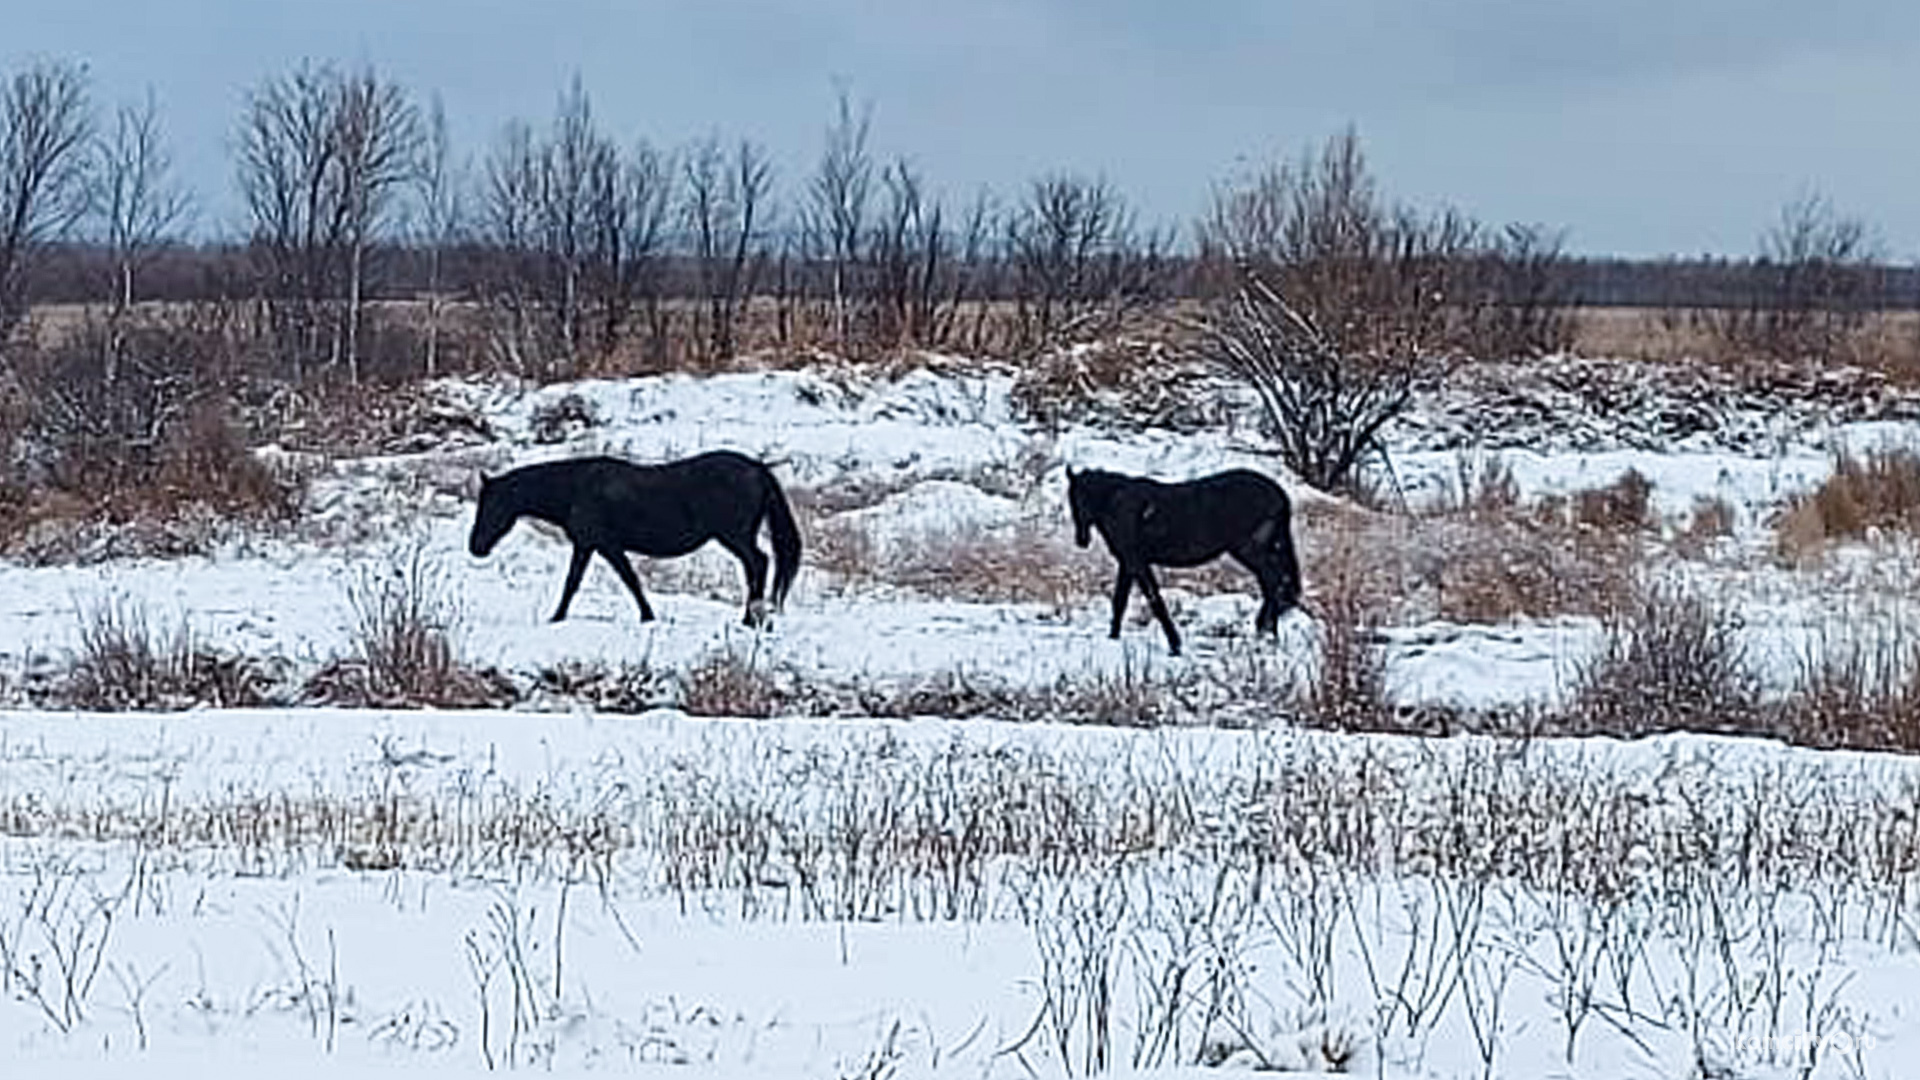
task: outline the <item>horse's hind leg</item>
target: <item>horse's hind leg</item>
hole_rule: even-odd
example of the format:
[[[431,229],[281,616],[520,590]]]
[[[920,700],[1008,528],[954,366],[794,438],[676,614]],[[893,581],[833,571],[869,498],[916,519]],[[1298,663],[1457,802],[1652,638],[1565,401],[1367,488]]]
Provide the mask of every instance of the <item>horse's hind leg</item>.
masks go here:
[[[1232,551],[1233,557],[1255,575],[1262,597],[1262,603],[1255,617],[1256,633],[1267,636],[1277,636],[1277,624],[1281,609],[1279,594],[1281,573],[1271,560],[1265,557],[1259,547]]]
[[[655,615],[644,595],[638,576],[625,552],[615,549],[601,549],[601,555],[613,568],[638,604],[641,622],[654,621]]]
[[[576,545],[573,550],[561,597],[558,606],[550,618],[550,622],[558,622],[565,619],[571,602],[580,586],[587,565],[592,553],[592,549],[582,545]]]
[[[769,562],[768,556],[749,538],[743,542],[722,540],[723,546],[740,560],[746,577],[748,599],[743,623],[750,627],[758,627],[767,623],[767,610],[764,598]]]

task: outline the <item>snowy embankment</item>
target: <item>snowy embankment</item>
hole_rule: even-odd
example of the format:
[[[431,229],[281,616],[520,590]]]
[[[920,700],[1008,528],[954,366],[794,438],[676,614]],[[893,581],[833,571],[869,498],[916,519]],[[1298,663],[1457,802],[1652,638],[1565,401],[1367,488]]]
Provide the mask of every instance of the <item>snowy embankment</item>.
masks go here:
[[[1178,571],[1166,575],[1173,604],[1195,645],[1189,657],[1171,662],[1140,612],[1120,647],[1104,640],[1108,571],[1103,554],[1069,550],[1064,468],[1093,464],[1177,479],[1239,464],[1279,471],[1241,432],[1035,428],[1014,415],[1010,376],[915,371],[893,380],[808,371],[590,382],[530,390],[498,383],[445,383],[442,402],[492,436],[403,455],[332,462],[316,482],[305,539],[243,542],[215,557],[7,571],[0,575],[0,677],[17,688],[73,646],[82,609],[107,597],[132,598],[157,622],[186,621],[196,637],[253,655],[286,657],[302,674],[349,649],[352,618],[347,592],[360,575],[381,572],[416,550],[441,569],[462,603],[469,656],[526,682],[560,660],[635,664],[672,672],[713,654],[747,653],[794,683],[852,684],[949,677],[1024,686],[1138,674],[1232,683],[1259,666],[1273,679],[1290,678],[1310,651],[1310,619],[1292,615],[1277,649],[1251,641],[1252,589],[1188,591]],[[642,626],[611,573],[596,563],[567,623],[547,624],[566,564],[565,541],[552,531],[522,524],[486,562],[464,552],[479,471],[596,451],[655,461],[718,447],[733,447],[774,462],[810,534],[810,558],[776,634],[751,635],[738,625],[743,593],[737,564],[716,549],[641,567],[661,621]],[[1631,468],[1653,480],[1652,505],[1676,526],[1700,499],[1721,499],[1734,513],[1728,551],[1765,551],[1772,518],[1787,499],[1815,487],[1831,468],[1830,447],[1916,439],[1914,425],[1861,424],[1800,428],[1768,457],[1690,450],[1502,451],[1524,502],[1610,484]],[[1591,618],[1478,624],[1447,622],[1384,627],[1395,697],[1468,706],[1553,698],[1596,633]],[[1072,567],[1071,585],[1020,603],[865,586],[818,566],[824,540],[853,533],[852,567],[915,556],[936,564],[981,541]],[[1747,629],[1759,656],[1788,663],[1837,620],[1859,622],[1860,610],[1840,610],[1754,557],[1714,572],[1713,587],[1748,609]],[[1396,480],[1408,503],[1419,507],[1458,487],[1463,451],[1409,449],[1395,455]],[[1325,499],[1294,484],[1295,497],[1308,507]]]
[[[0,712],[0,1073],[40,1076],[467,1075],[518,1067],[574,1074],[675,1070],[701,1076],[1020,1077],[1252,1067],[1398,1077],[1901,1077],[1920,1046],[1918,771],[1905,760],[1701,737],[1513,743],[1189,728],[1137,731],[942,719],[700,720],[670,709],[618,717],[535,696],[543,711],[204,710],[162,716]],[[1033,426],[1016,415],[1008,376],[921,371],[890,380],[819,371],[521,387],[450,382],[439,396],[485,435],[390,456],[324,464],[304,537],[235,544],[215,557],[0,571],[0,679],[15,695],[74,649],[87,605],[117,596],[228,650],[286,659],[298,677],[351,650],[353,583],[417,551],[455,583],[468,657],[532,686],[552,666],[585,661],[681,673],[715,655],[743,655],[795,686],[862,690],[919,683],[1155,687],[1256,725],[1248,687],[1288,679],[1314,648],[1311,617],[1290,616],[1278,645],[1252,640],[1250,595],[1181,584],[1168,589],[1193,647],[1175,660],[1146,626],[1106,641],[1105,562],[1069,549],[1063,469],[1091,464],[1178,478],[1241,463],[1275,470],[1242,433]],[[810,533],[809,566],[771,634],[744,630],[737,568],[716,552],[642,567],[660,621],[642,626],[613,576],[596,566],[566,623],[547,624],[566,559],[557,537],[523,525],[484,562],[464,552],[477,472],[599,450],[655,460],[724,445],[773,460]],[[1911,426],[1768,422],[1768,453],[1607,445],[1502,452],[1524,503],[1645,474],[1657,512],[1676,520],[1707,496],[1735,511],[1718,557],[1668,567],[1720,592],[1774,681],[1834,621],[1904,620],[1900,595],[1855,608],[1863,583],[1911,581],[1866,550],[1806,575],[1767,560],[1772,514],[1827,475],[1832,445],[1914,439]],[[1597,634],[1592,618],[1386,625],[1390,690],[1401,701],[1487,705],[1552,697]],[[1012,602],[941,593],[937,575],[876,582],[859,566],[984,544],[1044,548],[1071,588]],[[1424,428],[1393,461],[1409,503],[1438,498],[1461,474],[1460,452]]]

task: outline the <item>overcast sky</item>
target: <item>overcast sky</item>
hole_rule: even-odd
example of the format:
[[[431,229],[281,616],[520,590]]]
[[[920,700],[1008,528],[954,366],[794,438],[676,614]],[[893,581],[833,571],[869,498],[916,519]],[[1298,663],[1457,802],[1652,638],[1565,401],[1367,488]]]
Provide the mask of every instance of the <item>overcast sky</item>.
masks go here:
[[[1868,224],[1895,258],[1920,258],[1920,2],[1904,0],[1002,0],[0,0],[0,66],[46,56],[85,60],[102,102],[156,92],[183,173],[201,195],[212,229],[233,225],[230,138],[247,89],[307,58],[373,66],[421,95],[441,93],[458,142],[478,153],[508,118],[546,119],[562,86],[578,73],[611,133],[670,146],[712,131],[765,143],[790,189],[811,165],[834,105],[836,79],[873,107],[873,148],[914,158],[941,189],[965,196],[981,185],[1013,193],[1038,174],[1066,169],[1107,178],[1151,220],[1186,224],[1205,203],[1210,186],[1250,162],[1294,154],[1353,123],[1387,193],[1427,206],[1454,205],[1486,221],[1530,221],[1565,229],[1573,251],[1630,254],[1750,253],[1785,202],[1812,191]]]

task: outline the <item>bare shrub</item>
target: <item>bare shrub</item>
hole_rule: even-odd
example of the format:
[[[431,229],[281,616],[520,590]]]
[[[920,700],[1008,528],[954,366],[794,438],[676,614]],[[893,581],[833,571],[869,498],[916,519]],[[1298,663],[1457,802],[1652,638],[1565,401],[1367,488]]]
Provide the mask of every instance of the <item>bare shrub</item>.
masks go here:
[[[1753,728],[1760,700],[1759,687],[1738,637],[1738,617],[1714,604],[1709,598],[1668,585],[1643,584],[1629,603],[1604,618],[1602,643],[1596,653],[1577,666],[1568,722],[1573,730],[1627,736],[1674,730],[1709,731],[1744,731]]]
[[[1510,516],[1520,503],[1520,492],[1510,464],[1499,453],[1472,453],[1460,452],[1455,455],[1455,475],[1438,508],[1441,512],[1460,514],[1474,520],[1498,520]]]
[[[673,704],[672,679],[643,660],[623,662],[617,665],[594,661],[567,660],[540,670],[535,677],[535,690],[584,704],[596,712],[633,714]]]
[[[1306,483],[1329,493],[1348,490],[1366,459],[1384,453],[1380,437],[1387,424],[1411,408],[1416,380],[1436,369],[1437,363],[1417,340],[1391,340],[1369,345],[1347,345],[1257,276],[1244,274],[1232,299],[1195,324],[1197,357],[1247,385],[1259,400],[1263,422],[1282,462]]]
[[[1617,545],[1597,544],[1557,526],[1516,518],[1511,520],[1438,524],[1418,542],[1435,546],[1437,563],[1432,573],[1437,615],[1452,621],[1482,623],[1518,618],[1541,619],[1567,615],[1597,615],[1613,608],[1630,589],[1631,551]]]
[[[1835,454],[1832,473],[1818,489],[1791,502],[1776,525],[1776,549],[1784,556],[1798,558],[1816,553],[1827,540],[1859,538],[1874,530],[1920,533],[1920,455],[1907,448],[1883,448],[1868,451],[1863,458],[1843,449]]]
[[[1862,220],[1842,215],[1826,198],[1810,191],[1785,204],[1776,223],[1761,237],[1760,256],[1748,269],[1756,284],[1748,304],[1724,307],[1708,317],[1726,349],[1780,360],[1828,362],[1852,357],[1859,345],[1878,291],[1881,253]]]
[[[1392,710],[1387,697],[1385,655],[1379,640],[1379,609],[1369,599],[1351,559],[1327,567],[1329,572],[1317,580],[1315,609],[1319,624],[1320,652],[1314,676],[1307,688],[1305,704],[1311,723],[1344,730],[1378,730]]]
[[[599,426],[603,422],[592,403],[576,392],[571,392],[540,402],[532,411],[530,417],[530,431],[533,441],[538,444],[549,445],[567,441]]]
[[[458,642],[463,616],[444,568],[417,547],[387,567],[360,574],[347,588],[347,600],[352,616],[352,655],[332,661],[309,681],[306,695],[338,705],[428,705],[444,707],[496,706],[510,702],[515,695],[512,685],[499,671],[475,668],[460,656]]]
[[[1572,500],[1572,513],[1576,524],[1605,533],[1620,536],[1635,536],[1655,524],[1651,501],[1653,483],[1636,469],[1629,469],[1609,485],[1574,492]]]
[[[109,596],[85,605],[80,612],[79,645],[45,697],[64,707],[106,711],[260,706],[276,700],[281,673],[273,665],[213,648],[197,639],[186,619],[166,628],[155,627],[142,603],[125,597]]]
[[[112,555],[201,552],[234,527],[273,527],[293,520],[304,496],[306,476],[270,466],[249,450],[238,416],[244,383],[230,377],[234,355],[225,316],[211,306],[194,305],[108,325],[89,319],[51,347],[20,350],[0,399],[0,452],[15,469],[4,495],[17,509],[0,528],[0,541],[11,554],[43,562]],[[121,358],[111,371],[102,358],[110,354]]]
[[[1798,681],[1778,707],[1780,734],[1794,743],[1825,748],[1920,750],[1920,654],[1902,632],[1879,623],[1880,632],[1865,640],[1822,640],[1803,657]]]
[[[786,698],[759,652],[757,642],[743,651],[730,645],[711,650],[689,667],[681,679],[680,702],[683,709],[692,715],[763,718],[773,716],[783,708]]]
[[[1682,555],[1696,558],[1704,556],[1717,541],[1732,535],[1736,521],[1735,510],[1731,504],[1719,496],[1700,495],[1696,498],[1686,525],[1674,542]]]
[[[1148,664],[1129,651],[1116,671],[1099,670],[1059,676],[1051,686],[1025,695],[1025,719],[1111,727],[1154,727],[1173,722],[1182,712],[1174,681],[1158,678]]]

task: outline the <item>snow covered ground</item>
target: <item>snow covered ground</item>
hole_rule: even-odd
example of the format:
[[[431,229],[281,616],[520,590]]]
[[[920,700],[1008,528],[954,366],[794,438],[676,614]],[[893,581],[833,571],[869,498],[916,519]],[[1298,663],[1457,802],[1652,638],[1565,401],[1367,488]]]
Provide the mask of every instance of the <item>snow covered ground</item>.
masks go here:
[[[1105,556],[1070,550],[1063,471],[1091,464],[1176,478],[1241,463],[1276,472],[1248,432],[1028,425],[1012,406],[1013,377],[944,363],[887,379],[828,369],[581,383],[533,390],[497,382],[448,382],[439,394],[492,436],[324,466],[302,537],[236,541],[212,557],[0,570],[0,682],[15,704],[77,644],[83,609],[115,597],[228,650],[290,661],[293,683],[351,649],[350,586],[419,552],[459,597],[466,655],[530,688],[552,666],[586,661],[679,674],[715,655],[742,656],[793,686],[889,688],[942,679],[1019,689],[1094,684],[1165,686],[1249,730],[1124,731],[975,720],[696,720],[674,710],[597,715],[563,699],[486,713],[290,709],[116,716],[0,712],[0,1058],[34,1076],[476,1073],[513,1067],[570,1073],[687,1070],[710,1076],[1059,1076],[1103,1065],[1169,1075],[1219,1064],[1402,1077],[1897,1077],[1920,1046],[1920,971],[1906,869],[1872,866],[1864,835],[1848,840],[1863,865],[1808,870],[1788,887],[1715,892],[1736,857],[1695,878],[1642,869],[1683,900],[1657,903],[1650,888],[1608,915],[1562,909],[1534,885],[1464,893],[1405,852],[1374,869],[1291,867],[1287,890],[1257,883],[1228,840],[1303,762],[1365,763],[1414,816],[1447,813],[1449,762],[1499,753],[1472,739],[1430,743],[1285,733],[1248,687],[1292,678],[1313,653],[1313,619],[1291,615],[1277,644],[1251,637],[1252,596],[1175,578],[1169,592],[1192,647],[1178,659],[1137,619],[1119,644],[1106,640]],[[718,552],[642,568],[659,620],[643,626],[611,573],[596,565],[567,622],[547,624],[567,558],[561,539],[523,524],[485,561],[465,554],[478,471],[603,450],[653,460],[724,445],[773,460],[810,536],[857,535],[856,556],[887,562],[974,541],[1043,548],[1073,589],[1008,602],[808,567],[771,634],[742,628],[739,571]],[[1772,515],[1827,475],[1834,445],[1920,444],[1920,424],[1769,419],[1764,455],[1695,438],[1673,453],[1601,441],[1500,451],[1526,502],[1604,485],[1637,469],[1673,530],[1708,496],[1733,508],[1736,529],[1711,558],[1669,563],[1740,610],[1750,648],[1775,686],[1824,634],[1908,623],[1914,559],[1892,542],[1840,552],[1816,571],[1769,560]],[[1853,815],[1894,854],[1908,849],[1920,775],[1899,760],[1678,736],[1633,745],[1544,743],[1519,777],[1600,779],[1653,821],[1632,864],[1688,865],[1682,820],[1819,832],[1794,813]],[[1161,840],[1054,874],[1033,850],[1005,850],[964,890],[894,852],[886,885],[860,875],[861,830],[906,813],[886,792],[977,793],[926,779],[952,760],[1016,762],[995,784],[1047,777],[1059,804]],[[1424,620],[1383,627],[1395,699],[1475,706],[1553,699],[1599,633],[1590,617],[1475,624]],[[1459,476],[1462,450],[1413,423],[1393,461],[1409,503],[1438,499]],[[767,840],[747,876],[688,883],[674,868],[710,866],[745,834]],[[1091,999],[1073,995],[1096,983],[1110,988],[1111,1056],[1095,1057]],[[1802,803],[1758,811],[1789,777]],[[1154,830],[1160,814],[1211,825]],[[1016,819],[1038,802],[990,806]]]

